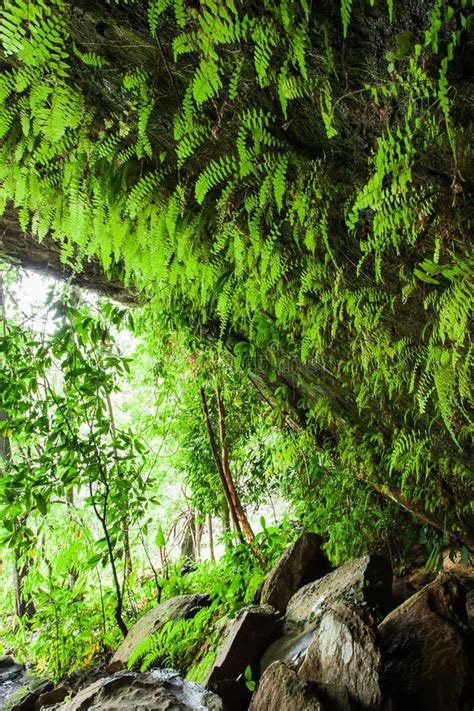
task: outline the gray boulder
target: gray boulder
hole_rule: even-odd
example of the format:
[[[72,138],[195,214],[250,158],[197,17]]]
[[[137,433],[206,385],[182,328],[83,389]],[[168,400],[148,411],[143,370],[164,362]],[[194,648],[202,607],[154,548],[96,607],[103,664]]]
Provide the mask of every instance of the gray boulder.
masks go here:
[[[361,609],[368,608],[382,616],[390,607],[392,575],[390,565],[384,558],[374,555],[357,559],[332,571],[324,577],[301,588],[289,601],[282,636],[271,645],[262,657],[261,666],[262,672],[274,661],[283,661],[295,670],[299,669],[313,640],[320,619],[326,611],[338,601],[353,601]]]
[[[353,709],[379,709],[382,701],[381,684],[381,655],[377,641],[377,625],[373,614],[350,601],[336,603],[325,612],[320,618],[304,660],[299,669],[298,675],[303,680],[316,683],[322,698],[332,710],[349,711]]]
[[[250,667],[253,679],[257,679],[259,675],[259,665],[262,654],[280,629],[281,624],[276,611],[268,606],[244,608],[228,626],[227,631],[219,647],[215,662],[207,677],[205,686],[215,692],[224,700],[225,708],[229,711],[240,711],[247,709],[251,694],[246,684],[245,675],[246,668]]]
[[[222,701],[216,696],[195,683],[184,680],[177,672],[167,669],[159,669],[142,674],[135,672],[121,672],[98,681],[78,693],[71,701],[61,704],[58,708],[62,711],[110,711],[142,709],[148,711],[223,711]]]
[[[190,619],[203,607],[209,605],[209,599],[207,595],[190,594],[177,596],[155,606],[137,621],[113,656],[108,669],[111,674],[126,667],[132,652],[139,643],[150,635],[157,632],[170,620],[177,621],[181,619]]]
[[[390,609],[392,578],[391,566],[386,559],[378,555],[366,555],[337,568],[322,578],[302,587],[291,599],[288,605],[286,617],[287,625],[294,626],[307,624],[313,620],[330,604],[339,599],[353,599],[374,609],[383,615]]]
[[[287,711],[324,711],[323,707],[311,685],[300,680],[296,673],[283,663],[275,662],[266,669],[251,700],[250,711],[274,711],[281,709]]]
[[[261,594],[261,603],[271,605],[280,612],[285,612],[288,603],[293,594],[302,586],[324,576],[331,570],[331,566],[322,548],[322,538],[315,533],[305,533],[286,549],[278,562],[270,572],[263,586]]]

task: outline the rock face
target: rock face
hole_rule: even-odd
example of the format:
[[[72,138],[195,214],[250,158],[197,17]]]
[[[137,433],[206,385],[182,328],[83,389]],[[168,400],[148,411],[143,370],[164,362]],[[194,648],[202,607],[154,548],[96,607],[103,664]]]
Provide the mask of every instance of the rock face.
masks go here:
[[[247,709],[251,694],[246,685],[244,675],[246,668],[250,665],[253,679],[258,678],[260,658],[281,626],[276,611],[268,606],[243,609],[232,623],[219,648],[215,663],[207,678],[205,686],[218,694],[224,700],[226,711],[239,711]]]
[[[267,668],[260,681],[257,689],[252,698],[249,711],[275,711],[279,709],[287,711],[324,711],[323,707],[310,685],[300,680],[297,674],[282,662],[275,662]]]
[[[370,608],[382,613],[390,608],[392,575],[389,563],[381,556],[364,556],[334,570],[321,579],[304,586],[293,596],[288,604],[284,627],[284,634],[269,647],[262,659],[261,666],[262,672],[274,661],[283,661],[296,671],[300,667],[312,642],[321,617],[337,600],[352,600],[360,606]]]
[[[114,655],[109,666],[109,672],[113,673],[126,667],[131,654],[135,647],[144,639],[150,635],[159,631],[167,621],[171,620],[175,621],[192,618],[197,611],[209,603],[208,595],[181,595],[170,599],[154,607],[141,618],[137,622],[131,629],[123,642]]]
[[[472,632],[468,629],[465,602],[465,589],[455,577],[444,574],[390,613],[379,626],[381,650],[383,658],[383,689],[386,697],[390,702],[390,711],[401,711],[407,709],[422,711],[472,710],[474,699],[473,660],[472,656],[474,647]]]
[[[174,670],[161,669],[142,674],[131,672],[121,672],[96,682],[80,692],[70,701],[59,706],[60,711],[82,711],[86,708],[90,711],[129,711],[141,709],[148,711],[223,711],[222,701],[218,697],[194,683],[186,681]]]
[[[298,673],[300,679],[316,683],[323,699],[331,709],[376,709],[380,707],[382,695],[380,686],[381,656],[377,642],[377,626],[373,615],[367,610],[362,610],[352,602],[336,602],[320,618],[304,660]]]
[[[287,548],[278,562],[270,572],[263,586],[260,599],[262,604],[269,604],[282,613],[285,612],[288,603],[293,594],[302,586],[324,576],[331,570],[331,566],[322,548],[322,538],[314,533],[307,533],[300,536],[300,538]]]

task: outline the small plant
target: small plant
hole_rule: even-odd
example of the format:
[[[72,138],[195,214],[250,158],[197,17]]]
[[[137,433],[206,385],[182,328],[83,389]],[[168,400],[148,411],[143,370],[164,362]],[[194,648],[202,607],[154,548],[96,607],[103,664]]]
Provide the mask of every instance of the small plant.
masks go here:
[[[195,661],[197,656],[203,652],[203,648],[208,649],[214,637],[215,622],[218,617],[217,606],[213,606],[199,610],[191,619],[183,619],[176,621],[170,620],[156,633],[151,635],[136,646],[130,657],[128,665],[130,669],[140,663],[140,671],[145,671],[155,666],[170,667],[184,673]]]
[[[252,669],[251,668],[249,664],[245,669],[244,674],[245,683],[248,690],[252,692],[254,691],[256,687],[256,683],[253,677]]]

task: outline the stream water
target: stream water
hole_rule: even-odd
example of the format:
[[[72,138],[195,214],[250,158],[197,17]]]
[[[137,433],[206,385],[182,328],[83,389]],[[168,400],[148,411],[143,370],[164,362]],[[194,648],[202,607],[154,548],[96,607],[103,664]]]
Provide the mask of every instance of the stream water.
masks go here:
[[[34,702],[37,696],[44,688],[47,683],[44,679],[32,676],[26,669],[24,665],[16,662],[9,656],[0,657],[0,711],[4,711],[13,707],[19,711],[29,711],[34,708]]]
[[[9,702],[12,698],[26,683],[25,676],[25,669],[23,665],[15,663],[10,656],[0,657],[0,709],[4,709],[8,708]]]

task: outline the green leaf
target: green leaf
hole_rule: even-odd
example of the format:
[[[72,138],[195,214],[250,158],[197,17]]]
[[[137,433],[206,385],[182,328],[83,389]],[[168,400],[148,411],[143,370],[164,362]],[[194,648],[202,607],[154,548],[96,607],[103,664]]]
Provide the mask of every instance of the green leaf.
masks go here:
[[[165,546],[166,542],[166,541],[163,529],[161,525],[159,525],[155,539],[155,544],[157,547],[161,547]]]
[[[41,514],[45,516],[47,514],[48,510],[48,506],[46,500],[42,494],[38,493],[35,496],[36,504]]]

